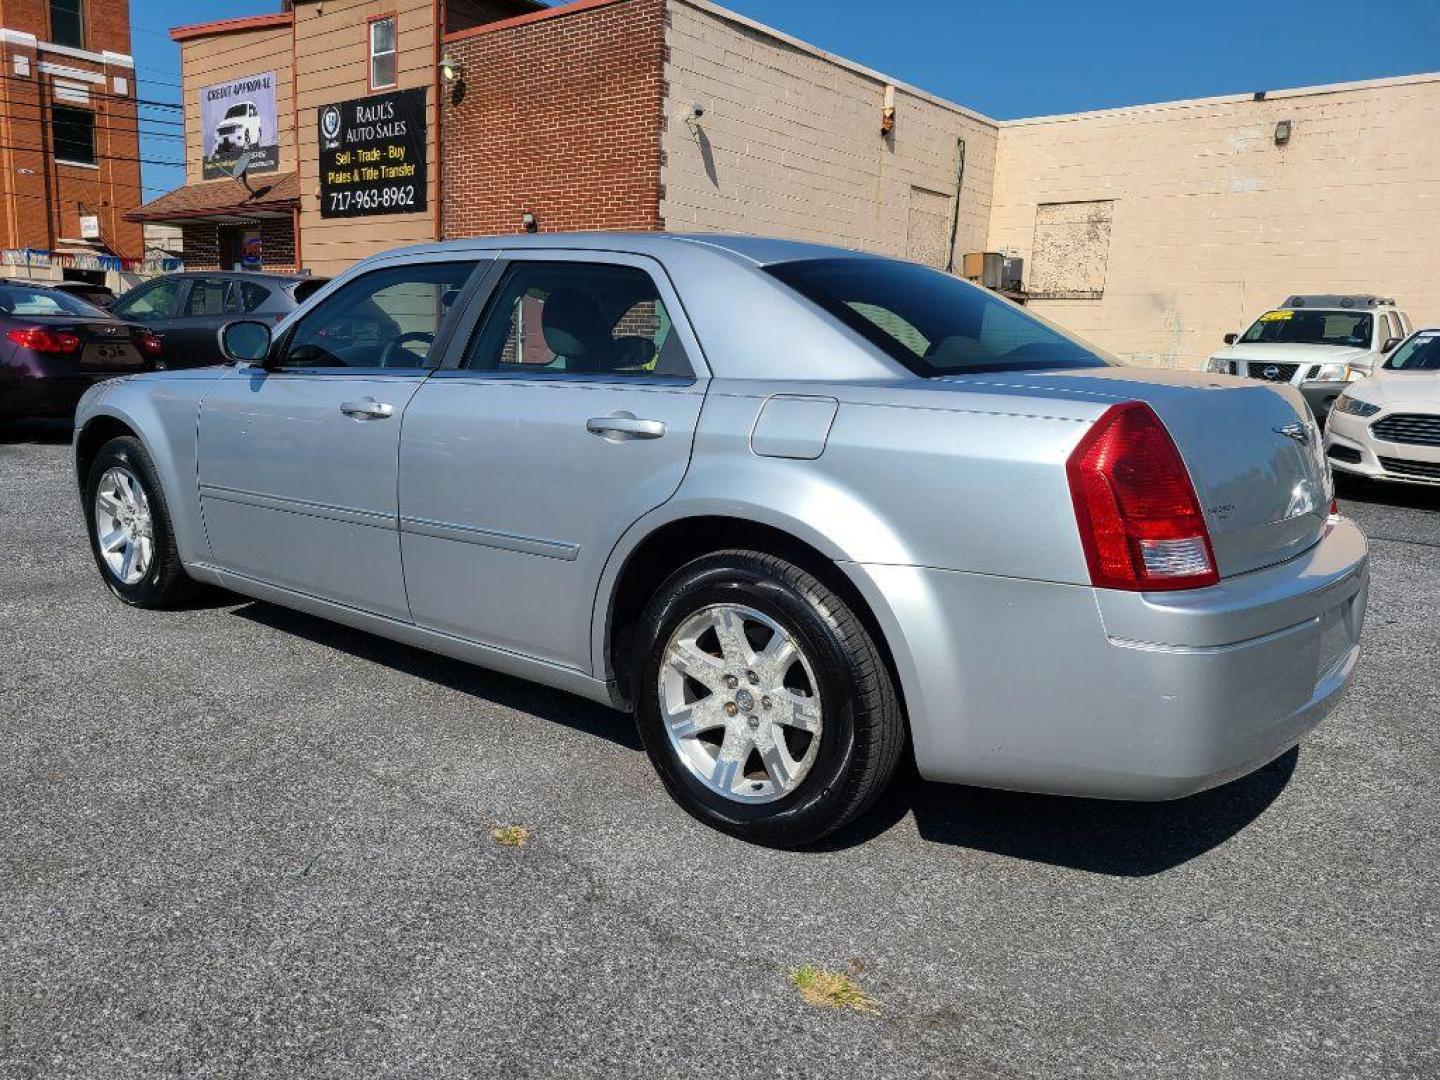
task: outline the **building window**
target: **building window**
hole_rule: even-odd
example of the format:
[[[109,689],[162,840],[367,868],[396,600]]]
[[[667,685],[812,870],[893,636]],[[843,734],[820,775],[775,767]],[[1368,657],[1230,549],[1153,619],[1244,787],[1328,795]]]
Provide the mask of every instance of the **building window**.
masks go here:
[[[369,24],[369,85],[372,90],[393,87],[397,84],[397,59],[396,20],[395,15],[372,19]]]
[[[84,21],[83,0],[49,0],[51,42],[58,45],[79,48],[84,48]]]
[[[1109,200],[1074,202],[1037,205],[1028,294],[1032,299],[1102,299],[1105,288],[1114,204]]]
[[[56,160],[74,164],[97,165],[95,140],[95,120],[93,111],[55,104],[52,108],[51,132],[53,153]]]

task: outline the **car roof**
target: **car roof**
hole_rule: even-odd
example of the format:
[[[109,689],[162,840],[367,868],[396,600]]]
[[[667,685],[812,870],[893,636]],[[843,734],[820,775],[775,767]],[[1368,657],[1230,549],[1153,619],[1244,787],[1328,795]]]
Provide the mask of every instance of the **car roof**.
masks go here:
[[[1280,308],[1313,308],[1342,310],[1371,309],[1384,306],[1394,306],[1395,302],[1393,298],[1367,294],[1296,294],[1287,298]]]
[[[257,271],[195,271],[177,271],[156,276],[149,281],[171,278],[179,279],[215,278],[256,281],[274,283],[293,283],[313,281],[322,282],[329,280],[324,276]]]
[[[801,241],[740,234],[690,234],[646,232],[595,231],[491,235],[415,245],[389,251],[377,257],[392,257],[399,254],[420,254],[502,249],[579,249],[661,256],[668,252],[710,250],[760,266],[809,259],[846,257],[886,258],[879,254]]]

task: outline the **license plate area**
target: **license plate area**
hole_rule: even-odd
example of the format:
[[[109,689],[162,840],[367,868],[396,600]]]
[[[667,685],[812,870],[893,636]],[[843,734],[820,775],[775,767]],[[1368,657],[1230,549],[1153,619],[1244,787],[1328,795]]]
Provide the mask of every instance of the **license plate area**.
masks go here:
[[[80,365],[82,369],[95,369],[108,370],[141,367],[144,359],[134,345],[123,341],[115,342],[91,343],[85,346],[81,356]]]

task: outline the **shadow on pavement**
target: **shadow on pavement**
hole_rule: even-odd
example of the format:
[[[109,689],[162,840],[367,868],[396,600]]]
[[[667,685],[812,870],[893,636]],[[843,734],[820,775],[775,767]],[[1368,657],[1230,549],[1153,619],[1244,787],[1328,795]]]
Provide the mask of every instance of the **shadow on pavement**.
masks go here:
[[[1440,487],[1428,487],[1415,484],[1374,481],[1337,472],[1335,476],[1337,496],[1347,502],[1440,512]]]
[[[527,713],[615,743],[635,751],[644,751],[632,717],[562,691],[555,690],[302,613],[261,601],[247,601],[231,613],[248,620],[438,684],[488,702]]]
[[[1220,845],[1261,815],[1286,786],[1296,766],[1299,751],[1293,749],[1264,768],[1221,787],[1173,802],[1139,803],[1041,796],[931,783],[920,779],[909,754],[887,793],[863,818],[811,850],[836,851],[865,843],[886,832],[912,812],[920,836],[931,842],[976,849],[1029,861],[1116,876],[1145,877],[1172,869]],[[439,684],[481,700],[528,713],[642,753],[643,747],[631,717],[577,697],[265,602],[246,601],[232,613],[249,621]]]
[[[25,419],[21,420],[0,420],[0,445],[36,444],[41,445],[59,445],[68,444],[72,439],[73,423],[70,419]]]
[[[920,780],[911,763],[879,804],[855,825],[830,838],[823,847],[833,850],[864,842],[892,827],[908,813],[913,813],[919,834],[926,840],[980,850],[1046,864],[1116,876],[1147,876],[1170,870],[1220,845],[1261,815],[1287,785],[1298,761],[1298,749],[1292,749],[1265,767],[1221,787],[1172,802],[1143,803],[1042,796],[931,783]]]

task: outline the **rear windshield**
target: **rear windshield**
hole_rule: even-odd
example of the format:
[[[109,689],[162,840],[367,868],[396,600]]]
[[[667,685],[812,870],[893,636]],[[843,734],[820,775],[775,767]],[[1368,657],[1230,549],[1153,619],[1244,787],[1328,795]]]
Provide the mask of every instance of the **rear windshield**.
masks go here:
[[[911,263],[875,258],[836,258],[789,262],[767,267],[768,272],[834,316],[918,376],[929,377],[1003,371],[1103,367],[1112,363],[1097,352],[1012,304],[948,274]]]
[[[0,312],[10,315],[30,317],[37,316],[79,316],[107,319],[111,316],[78,297],[58,289],[36,288],[14,285],[2,285],[0,289]]]
[[[1440,370],[1440,331],[1424,331],[1416,335],[1396,349],[1384,364],[1385,369],[1412,371],[1425,371]]]
[[[1360,312],[1281,309],[1266,312],[1247,330],[1241,339],[1242,343],[1275,343],[1316,344],[1370,348],[1373,323],[1371,314]]]

